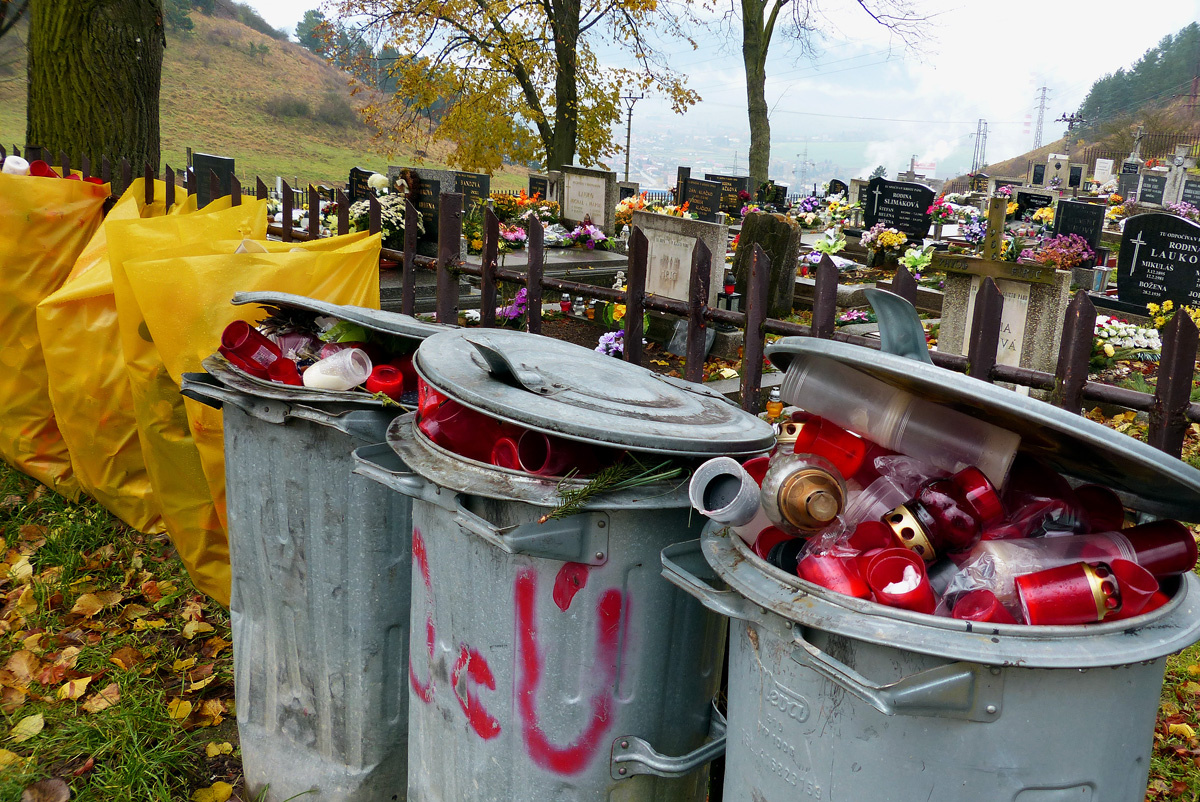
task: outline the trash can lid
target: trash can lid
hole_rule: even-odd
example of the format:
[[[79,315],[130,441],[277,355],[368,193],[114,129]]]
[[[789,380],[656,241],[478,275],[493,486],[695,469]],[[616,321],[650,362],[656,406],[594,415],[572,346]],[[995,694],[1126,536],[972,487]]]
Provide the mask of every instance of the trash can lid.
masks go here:
[[[808,337],[788,337],[766,347],[766,354],[777,368],[785,371],[797,354],[827,358],[855,368],[893,386],[1017,433],[1021,437],[1020,451],[1038,457],[1062,473],[1088,483],[1098,483],[1115,489],[1130,508],[1186,521],[1200,521],[1200,471],[1140,441],[1048,403],[948,370],[911,359],[851,344]]]
[[[235,305],[262,304],[306,310],[321,315],[335,317],[377,332],[414,339],[422,340],[438,332],[445,331],[447,327],[423,322],[407,315],[362,307],[334,304],[294,294],[274,291],[237,292],[231,301]]]
[[[419,346],[414,362],[419,377],[468,408],[529,428],[579,441],[676,456],[748,455],[770,450],[775,440],[772,426],[736,407],[721,395],[700,385],[669,377],[574,344],[524,332],[501,329],[448,330],[430,337]]]

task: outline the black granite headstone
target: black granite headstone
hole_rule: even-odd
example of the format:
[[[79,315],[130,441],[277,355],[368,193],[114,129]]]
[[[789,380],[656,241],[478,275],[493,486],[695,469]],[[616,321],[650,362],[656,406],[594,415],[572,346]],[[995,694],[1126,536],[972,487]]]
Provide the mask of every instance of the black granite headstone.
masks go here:
[[[455,172],[455,191],[464,195],[463,202],[464,213],[470,211],[476,204],[485,203],[490,196],[490,177],[485,174],[477,174],[462,172]]]
[[[347,194],[351,203],[371,197],[375,192],[369,187],[368,180],[373,173],[371,171],[356,167],[352,167],[349,173]]]
[[[1101,233],[1103,229],[1106,209],[1105,205],[1063,199],[1059,201],[1056,211],[1053,233],[1056,236],[1070,234],[1075,234],[1085,239],[1092,250],[1096,251],[1100,246]],[[1092,265],[1088,264],[1082,266],[1089,267]]]
[[[1163,202],[1167,179],[1165,175],[1147,175],[1142,175],[1137,197],[1138,203],[1149,204],[1162,204]]]
[[[928,210],[933,203],[936,195],[931,188],[920,184],[890,181],[881,177],[875,177],[868,183],[864,207],[864,224],[867,229],[881,222],[904,233],[912,240],[922,240],[927,236],[932,220]]]
[[[716,222],[716,215],[721,209],[722,184],[718,182],[689,178],[687,182],[688,196],[687,200],[689,213],[697,214],[699,220],[707,222]]]
[[[1122,167],[1118,179],[1118,194],[1125,199],[1129,199],[1136,193],[1138,185],[1140,163],[1136,161],[1127,161],[1122,162]]]
[[[1083,178],[1083,167],[1074,165],[1069,168],[1068,188],[1077,188],[1082,186]]]
[[[681,204],[688,199],[687,190],[687,186],[690,175],[691,167],[678,166],[677,171],[676,196],[676,203]]]
[[[1043,185],[1045,182],[1046,164],[1033,165],[1033,170],[1031,184],[1036,185]]]
[[[1014,199],[1018,206],[1017,216],[1021,217],[1028,211],[1039,209],[1053,205],[1054,201],[1053,196],[1030,192],[1024,192],[1019,190],[1015,192]]]
[[[231,179],[234,171],[235,159],[196,152],[193,156],[192,167],[193,173],[197,181],[197,208],[203,208],[215,199],[211,192],[211,180],[210,171],[215,172],[218,178],[219,186],[219,197],[224,197],[229,195],[231,191]]]
[[[412,201],[421,215],[424,228],[424,234],[421,239],[427,242],[436,242],[438,234],[438,203],[440,192],[440,181],[420,179],[417,183]]]
[[[859,203],[861,208],[865,210],[867,205],[867,192],[868,184],[860,184],[858,190],[858,195],[855,202]]]
[[[739,214],[744,204],[739,197],[739,192],[748,191],[749,181],[748,177],[729,176],[713,174],[705,174],[705,180],[718,182],[722,184],[721,201],[721,211],[731,214]]]
[[[543,200],[548,199],[549,189],[549,184],[548,177],[535,175],[531,174],[528,179],[528,195],[532,197],[537,194]]]
[[[637,194],[635,188],[631,186],[618,185],[618,201],[624,200],[633,197]]]
[[[1189,180],[1184,182],[1181,197],[1181,201],[1200,208],[1200,180]]]
[[[768,199],[768,202],[776,206],[781,207],[786,206],[787,202],[787,195],[788,187],[783,185],[776,184],[774,187],[774,193],[772,197]]]
[[[849,188],[846,183],[838,179],[830,179],[828,193],[831,195],[841,194],[848,199],[849,192]]]
[[[1200,226],[1177,216],[1163,213],[1149,213],[1126,218],[1118,260],[1118,300],[1141,307],[1149,303],[1160,303],[1169,299],[1177,306],[1200,306]]]

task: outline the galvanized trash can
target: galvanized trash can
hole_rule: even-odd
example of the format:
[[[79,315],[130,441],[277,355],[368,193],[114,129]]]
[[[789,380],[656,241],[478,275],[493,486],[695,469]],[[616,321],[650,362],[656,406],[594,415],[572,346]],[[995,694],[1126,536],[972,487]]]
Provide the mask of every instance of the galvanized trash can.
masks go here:
[[[247,788],[254,798],[277,802],[296,797],[342,802],[371,802],[406,799],[408,614],[410,586],[410,500],[353,474],[353,448],[383,439],[388,423],[405,409],[384,405],[361,393],[318,391],[261,380],[235,370],[218,355],[204,361],[208,374],[190,374],[182,386],[185,395],[223,409],[230,556],[232,567],[231,607],[238,726]],[[348,320],[372,331],[418,340],[443,329],[401,315],[331,304],[284,293],[238,293],[234,304],[270,304]]]
[[[970,622],[904,611],[837,594],[772,567],[715,524],[707,527],[700,541],[668,548],[661,554],[665,577],[731,619],[728,688],[728,728],[725,799],[779,802],[806,799],[966,802],[1133,802],[1144,798],[1165,656],[1200,640],[1200,589],[1195,573],[1163,585],[1171,602],[1139,617],[1085,626],[1026,626]],[[1144,444],[1042,402],[909,359],[841,343],[791,337],[768,348],[768,354],[781,369],[798,354],[834,359],[920,396],[985,419],[1021,435],[1021,448],[1069,476],[1114,487],[1131,509],[1194,521],[1200,509],[1200,472]]]
[[[711,705],[720,681],[726,624],[659,576],[659,552],[669,544],[694,538],[703,520],[690,514],[686,478],[597,495],[578,515],[537,523],[559,500],[559,488],[582,487],[583,481],[531,475],[467,459],[435,445],[407,416],[392,423],[387,440],[412,473],[394,472],[376,463],[379,448],[357,450],[358,470],[413,499],[413,594],[410,667],[409,800],[492,800],[641,800],[703,802],[708,792],[706,763],[722,749],[720,721]],[[577,444],[634,450],[652,463],[670,456],[701,459],[720,454],[749,455],[771,448],[773,429],[701,386],[675,380],[568,343],[508,330],[467,330],[436,335],[423,342],[416,359],[417,374],[432,387],[466,407],[526,428],[568,438]]]

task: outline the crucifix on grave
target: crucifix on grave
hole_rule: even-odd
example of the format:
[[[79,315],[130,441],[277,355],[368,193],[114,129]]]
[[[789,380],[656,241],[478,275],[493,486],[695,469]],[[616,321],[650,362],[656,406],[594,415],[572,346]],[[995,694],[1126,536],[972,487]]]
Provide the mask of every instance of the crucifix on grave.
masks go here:
[[[1163,204],[1168,205],[1179,202],[1182,198],[1184,182],[1189,169],[1195,168],[1197,162],[1195,158],[1189,155],[1192,146],[1186,145],[1176,145],[1174,155],[1169,158],[1169,169],[1164,194]]]
[[[1147,244],[1145,240],[1143,239],[1141,230],[1139,231],[1137,237],[1129,241],[1130,243],[1134,245],[1133,257],[1130,263],[1130,275],[1132,275],[1135,266],[1139,264],[1138,255],[1139,257],[1140,247]]]
[[[883,194],[882,190],[878,185],[874,190],[872,194],[874,195],[872,209],[872,214],[878,214],[878,209],[880,196]]]

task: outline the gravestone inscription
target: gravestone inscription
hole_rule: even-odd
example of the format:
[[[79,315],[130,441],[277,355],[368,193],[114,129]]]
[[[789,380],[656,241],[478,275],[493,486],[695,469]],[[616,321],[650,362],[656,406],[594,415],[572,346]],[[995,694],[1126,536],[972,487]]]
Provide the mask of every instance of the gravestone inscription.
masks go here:
[[[1138,203],[1163,205],[1167,179],[1165,175],[1142,174],[1140,185],[1137,195]]]
[[[1015,193],[1014,200],[1018,206],[1017,216],[1022,216],[1027,212],[1050,206],[1054,204],[1054,195],[1049,193],[1019,190]]]
[[[1070,234],[1075,234],[1085,239],[1090,247],[1094,250],[1100,246],[1100,239],[1105,218],[1106,206],[1102,205],[1064,199],[1059,202],[1056,211],[1053,232],[1055,236]]]
[[[864,225],[869,228],[881,222],[906,234],[910,239],[923,240],[928,234],[932,219],[928,211],[935,198],[935,192],[929,187],[919,184],[890,181],[877,176],[868,183],[864,208]]]
[[[1178,216],[1162,213],[1147,213],[1126,219],[1118,259],[1118,300],[1138,306],[1170,300],[1177,306],[1200,306],[1200,226]]]
[[[1125,160],[1122,164],[1121,171],[1118,178],[1118,192],[1123,198],[1128,199],[1137,191],[1139,176],[1140,161]]]
[[[436,242],[438,231],[438,210],[441,181],[421,179],[417,183],[411,199],[421,216],[425,234],[421,237],[422,241],[431,241]]]
[[[347,193],[351,203],[369,198],[374,195],[373,190],[369,187],[368,180],[373,173],[369,170],[357,167],[352,167],[349,172]]]
[[[1181,201],[1200,208],[1200,180],[1188,180],[1184,182],[1181,195]]]
[[[721,210],[722,184],[719,182],[689,178],[687,183],[688,189],[688,211],[697,215],[700,220],[707,222],[716,222],[716,215]]]
[[[537,175],[531,174],[528,179],[528,194],[530,197],[537,195],[544,200],[549,198],[549,185],[548,178],[543,175]]]
[[[468,212],[477,204],[486,202],[490,194],[490,177],[485,174],[477,174],[462,172],[454,172],[455,192],[463,194],[463,205],[464,213]]]
[[[739,214],[744,204],[738,195],[742,191],[749,192],[749,179],[746,177],[730,176],[714,174],[705,174],[705,180],[719,182],[721,186],[720,210],[730,214]]]
[[[835,195],[840,194],[848,198],[849,188],[845,182],[835,178],[830,181],[828,191],[830,195]]]

